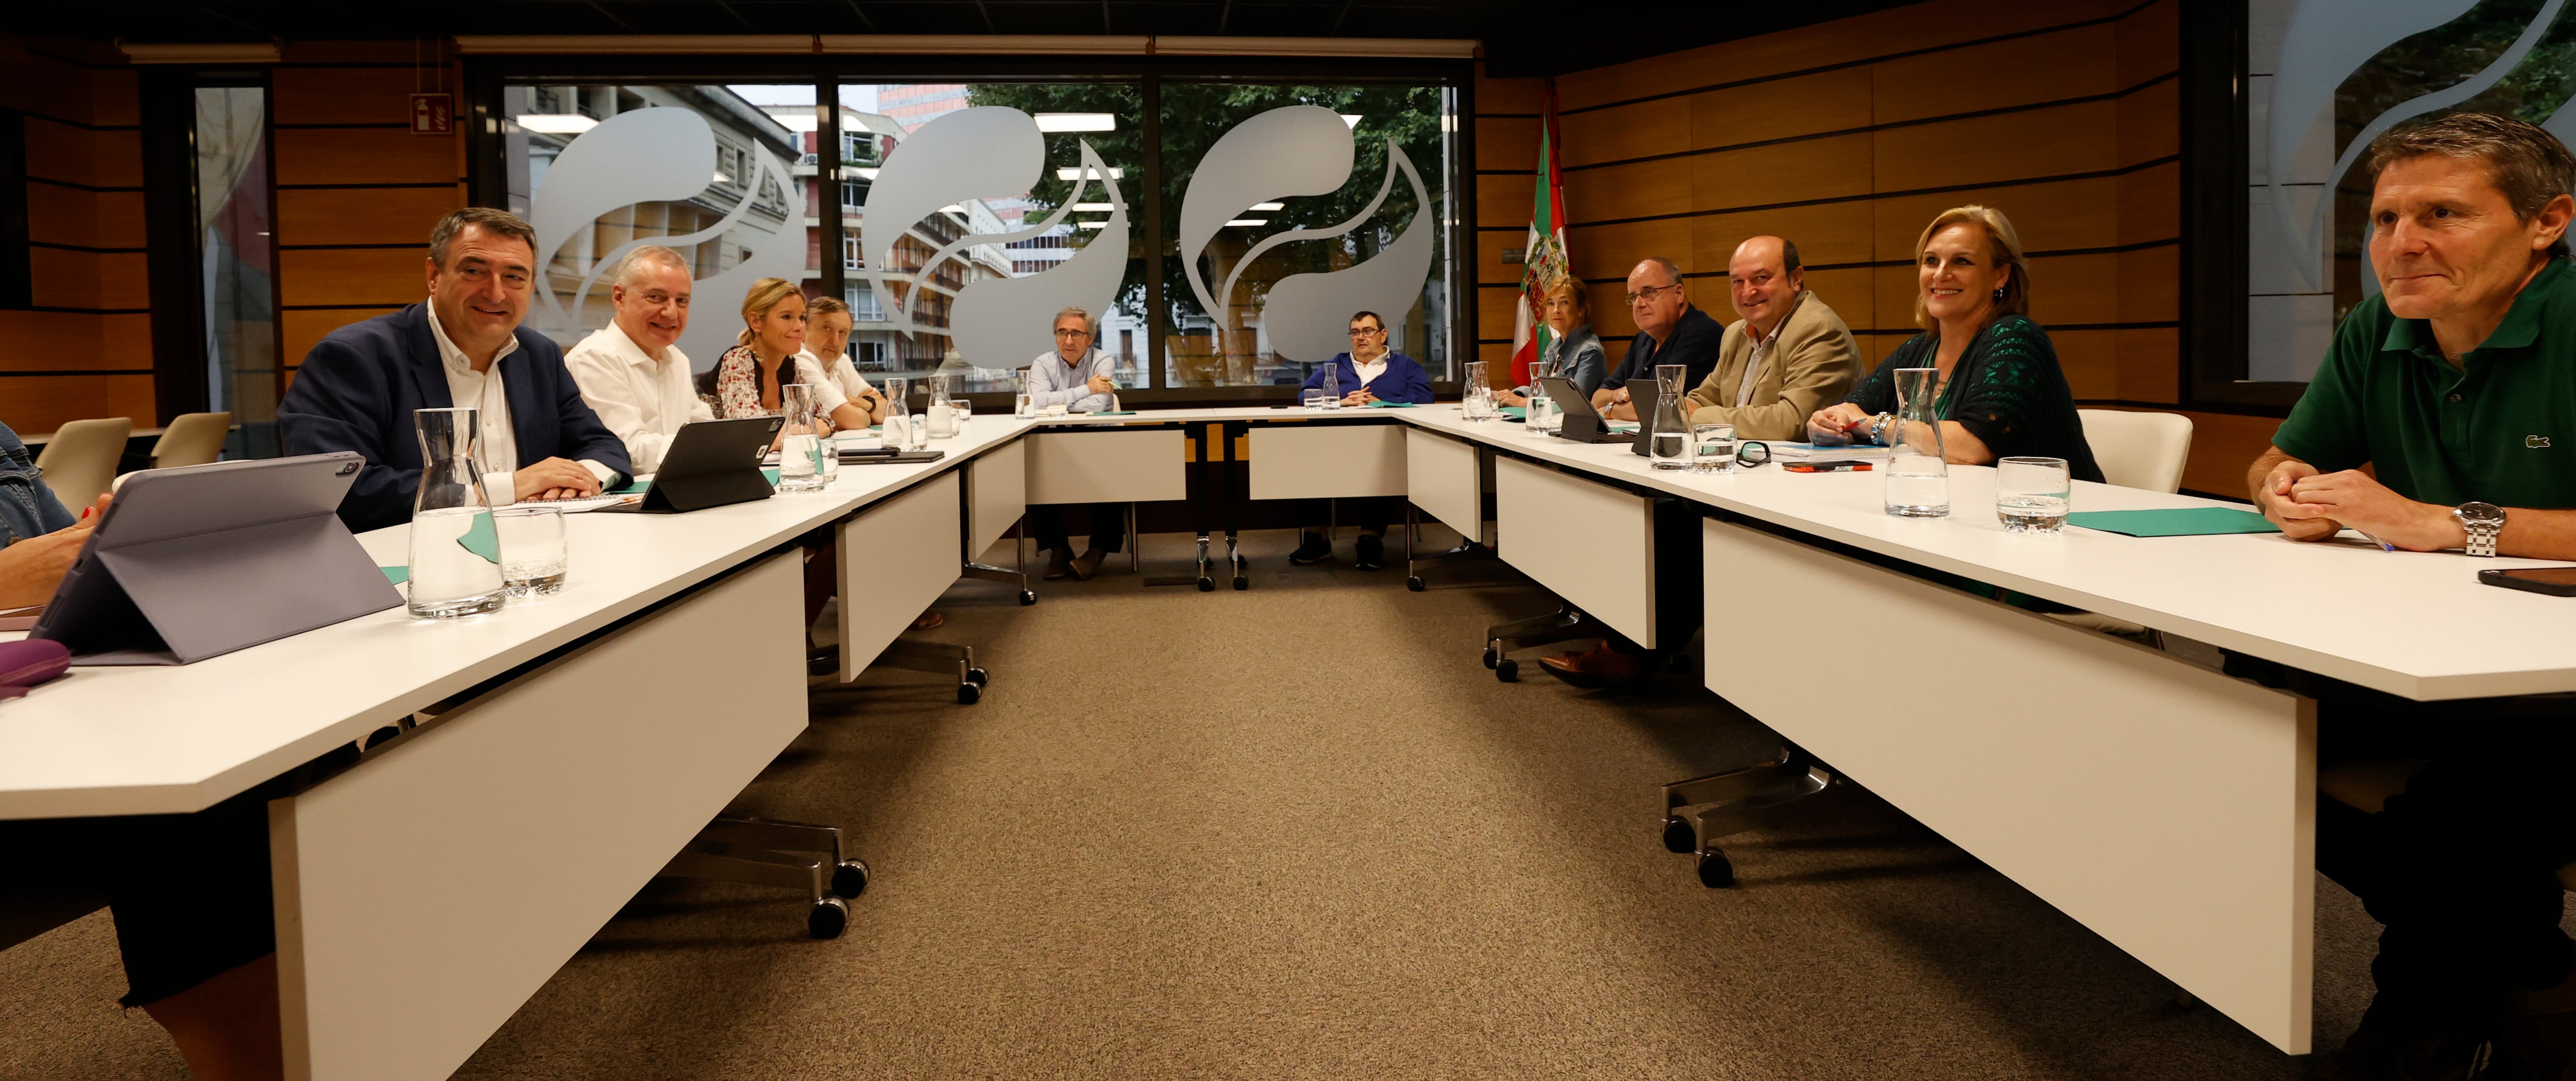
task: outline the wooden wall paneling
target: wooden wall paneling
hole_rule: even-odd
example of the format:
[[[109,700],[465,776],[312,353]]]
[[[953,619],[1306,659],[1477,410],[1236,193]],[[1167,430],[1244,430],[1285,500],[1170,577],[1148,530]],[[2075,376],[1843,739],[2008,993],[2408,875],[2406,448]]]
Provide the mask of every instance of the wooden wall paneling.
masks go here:
[[[148,316],[141,314],[99,314],[83,312],[0,310],[0,371],[34,371],[84,369],[137,370],[151,367]],[[14,382],[0,381],[0,399],[5,399]]]
[[[2180,153],[2180,79],[2167,79],[2123,96],[2118,102],[2118,142],[2116,157],[2118,165],[2125,167]]]
[[[428,234],[439,218],[462,205],[455,188],[353,188],[345,189],[288,189],[277,192],[278,242],[283,245],[325,245],[380,244],[426,246]]]
[[[1527,228],[1535,190],[1534,172],[1525,171],[1511,174],[1481,175],[1477,177],[1476,224],[1479,228],[1504,227],[1523,230]]]
[[[128,130],[92,130],[61,123],[41,115],[30,115],[24,128],[29,176],[91,187],[139,187],[142,181],[139,132]]]
[[[1479,341],[1511,340],[1516,328],[1516,301],[1519,287],[1515,284],[1509,287],[1482,286],[1478,298],[1478,326],[1477,337]]]
[[[1474,118],[1476,167],[1480,170],[1533,170],[1541,120],[1528,118],[1499,118],[1479,116]]]
[[[1527,239],[1526,232],[1512,232],[1501,230],[1479,230],[1474,233],[1476,239],[1475,272],[1474,277],[1477,284],[1519,284],[1524,265],[1518,261],[1505,262],[1503,258],[1504,251],[1523,249]]]
[[[402,125],[408,135],[410,93],[428,90],[437,71],[405,68],[332,67],[279,67],[273,73],[273,113],[278,124]],[[448,92],[455,93],[456,83],[451,77]]]
[[[1853,134],[1705,154],[1679,160],[1689,162],[1693,206],[1702,209],[1749,207],[1868,195],[1870,191],[1872,143],[1870,134]]]
[[[2116,332],[2119,377],[2116,397],[2126,401],[2175,402],[2179,397],[2181,362],[2180,331],[2175,328],[2125,328]]]
[[[2082,331],[2051,331],[2049,336],[2074,398],[2078,400],[2115,398],[2117,394],[2119,374],[2116,332],[2107,330],[2086,330]]]
[[[274,135],[278,183],[282,185],[347,185],[401,183],[455,183],[455,138],[420,138],[403,129],[327,128],[277,130]]]
[[[121,191],[95,192],[55,185],[29,184],[27,188],[30,233],[33,241],[106,248],[141,248],[144,244],[141,192]]]
[[[2117,242],[2124,245],[2181,237],[2181,167],[2179,162],[2169,162],[2122,174],[2116,178],[2118,231]]]
[[[156,417],[152,376],[146,375],[79,375],[75,376],[29,376],[0,378],[0,401],[5,401],[6,415],[0,418],[21,433],[49,432],[72,420],[123,416],[132,418],[138,427],[150,426]]]
[[[408,247],[398,249],[358,249],[286,250],[279,252],[280,303],[287,307],[326,305],[403,305],[426,296],[425,263],[421,249]]]
[[[2180,0],[2158,0],[2130,14],[2118,22],[2116,77],[2119,86],[2124,88],[2136,86],[2151,78],[2178,70],[2180,63]]]
[[[1901,329],[1881,329],[1867,332],[1855,331],[1855,336],[1862,352],[1865,366],[1873,369],[1905,342],[1919,332],[1909,327]]]
[[[1691,149],[1706,149],[1858,129],[1873,123],[1872,84],[1867,67],[1851,67],[1689,95]]]
[[[1874,270],[1869,267],[1828,270],[1809,270],[1805,276],[1805,284],[1815,300],[1821,300],[1832,307],[1848,328],[1872,330],[1878,317],[1874,300]],[[1734,318],[1728,294],[1711,289],[1710,294],[1712,315],[1725,311],[1727,322],[1733,322]]]
[[[1869,66],[1876,93],[1875,120],[1881,124],[2023,106],[2075,97],[2110,93],[2120,89],[2111,66],[2101,61],[2116,49],[2116,26],[2103,23],[1898,58]]]
[[[349,324],[398,310],[397,306],[380,308],[302,310],[283,311],[280,332],[283,363],[289,369],[299,367],[314,345],[331,332]]]
[[[1543,111],[1547,81],[1539,78],[1492,78],[1485,75],[1480,61],[1474,85],[1475,106],[1479,115],[1500,113],[1507,114],[1537,114]]]
[[[1871,271],[1876,310],[1870,325],[1879,330],[1910,330],[1914,328],[1913,306],[1918,290],[1918,274],[1911,265],[1873,267]],[[1854,317],[1846,314],[1847,323]]]
[[[1605,330],[1596,321],[1595,330],[1601,339],[1605,350],[1605,363],[1607,371],[1616,371],[1624,361],[1636,331],[1631,327],[1626,333],[1614,335]]]
[[[2117,105],[2111,101],[2092,102],[1885,129],[1874,133],[1875,190],[1890,191],[1997,183],[2111,169],[2115,151]]]
[[[2119,289],[2117,320],[2122,323],[2173,322],[2179,320],[2181,311],[2180,290],[2181,266],[2179,245],[2165,245],[2124,252],[2117,254]]]
[[[145,273],[146,256],[140,252],[112,252],[104,253],[37,247],[28,251],[33,273],[33,299],[36,306],[93,310],[114,309],[141,309],[149,306],[149,296]]]
[[[2028,260],[2031,274],[2031,316],[2044,327],[2106,324],[2120,322],[2120,259],[2115,253],[2047,257]]]
[[[1633,267],[1645,258],[1657,256],[1671,259],[1683,266],[1684,274],[1723,269],[1723,264],[1714,267],[1693,265],[1692,218],[1670,218],[1645,221],[1569,228],[1567,238],[1570,267],[1576,277],[1589,281],[1624,278]]]
[[[1624,298],[1626,283],[1622,280],[1588,285],[1588,299],[1592,326],[1605,343],[1614,338],[1624,340],[1638,333],[1629,305]],[[1699,281],[1691,281],[1686,293],[1696,304],[1703,292]]]
[[[1779,235],[1798,246],[1802,262],[1809,266],[1873,262],[1873,202],[1847,201],[1728,214],[1705,215],[1690,219],[1693,233],[1692,266],[1723,272],[1741,241],[1754,235]]]
[[[1568,172],[1563,175],[1568,220],[1572,223],[1589,223],[1646,216],[1683,214],[1694,208],[1691,173],[1678,159],[1619,165]],[[1520,224],[1527,224],[1527,203],[1519,212]]]
[[[1672,154],[1692,148],[1692,110],[1686,99],[1664,98],[1598,110],[1566,114],[1560,117],[1560,130],[1564,140],[1563,165],[1576,166]]]
[[[1870,204],[1875,213],[1875,259],[1885,261],[1910,261],[1923,229],[1942,211],[1974,202],[2001,210],[2012,223],[2026,252],[2111,247],[2122,242],[2117,215],[2119,177],[2100,177],[2042,183],[2001,185],[1970,192],[1953,191],[1883,197]]]

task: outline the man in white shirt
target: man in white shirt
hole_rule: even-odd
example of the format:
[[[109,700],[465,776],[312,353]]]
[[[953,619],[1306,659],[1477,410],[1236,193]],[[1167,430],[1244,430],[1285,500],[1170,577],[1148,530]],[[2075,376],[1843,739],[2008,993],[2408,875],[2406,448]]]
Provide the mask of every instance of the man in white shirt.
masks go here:
[[[714,419],[712,409],[696,395],[689,359],[675,345],[687,327],[692,281],[690,265],[674,248],[652,245],[633,250],[618,267],[609,291],[614,314],[611,324],[587,336],[567,353],[566,362],[584,398],[602,422],[624,442],[636,474],[655,473],[678,430],[687,423]]]
[[[851,406],[863,413],[867,425],[880,424],[888,410],[882,394],[857,370],[845,349],[855,324],[848,305],[835,298],[818,296],[808,306],[807,347],[796,355],[801,366],[810,364]]]
[[[630,467],[626,449],[583,400],[554,342],[523,325],[536,279],[532,228],[514,215],[485,207],[454,211],[433,228],[426,267],[429,296],[425,302],[340,328],[312,347],[278,409],[280,433],[287,455],[355,451],[367,461],[338,511],[355,531],[407,523],[423,468],[413,411],[425,408],[468,407],[478,409],[477,465],[492,503],[585,496],[622,482]]]
[[[1032,408],[1063,406],[1071,414],[1114,410],[1116,386],[1112,378],[1118,358],[1093,349],[1094,323],[1085,308],[1069,307],[1057,313],[1053,328],[1055,349],[1036,358],[1027,372]],[[1108,556],[1123,550],[1128,503],[1099,503],[1091,506],[1090,544],[1079,558],[1073,555],[1061,505],[1033,505],[1027,510],[1040,546],[1051,554],[1044,578],[1089,580]]]

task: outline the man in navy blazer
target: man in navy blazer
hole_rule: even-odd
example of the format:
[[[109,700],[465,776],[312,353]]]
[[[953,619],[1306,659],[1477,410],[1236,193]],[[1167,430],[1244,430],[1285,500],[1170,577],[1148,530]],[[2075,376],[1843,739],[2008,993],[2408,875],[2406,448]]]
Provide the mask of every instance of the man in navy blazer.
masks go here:
[[[1343,408],[1363,407],[1377,402],[1422,405],[1434,401],[1430,378],[1419,363],[1387,348],[1387,330],[1379,314],[1361,310],[1349,319],[1350,349],[1310,375],[1303,389],[1321,389],[1326,373],[1332,373]],[[1384,533],[1401,502],[1400,497],[1365,497],[1345,500],[1361,530],[1355,542],[1354,569],[1375,570],[1382,566]],[[1310,564],[1331,557],[1331,546],[1323,531],[1332,514],[1327,499],[1300,500],[1301,542],[1290,558],[1297,565]]]
[[[522,326],[535,280],[534,230],[513,214],[488,208],[468,208],[448,214],[432,231],[427,267],[428,301],[338,329],[309,351],[277,412],[285,451],[291,455],[347,450],[363,454],[367,463],[338,510],[353,531],[407,523],[423,466],[413,410],[462,406],[478,408],[478,462],[491,503],[590,496],[625,483],[632,468],[624,444],[585,403],[556,343]]]

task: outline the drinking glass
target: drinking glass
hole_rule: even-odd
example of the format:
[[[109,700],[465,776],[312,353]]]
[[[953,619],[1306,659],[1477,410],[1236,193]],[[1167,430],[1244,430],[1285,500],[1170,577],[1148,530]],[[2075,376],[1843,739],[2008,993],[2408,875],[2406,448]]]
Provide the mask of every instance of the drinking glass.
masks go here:
[[[478,412],[474,407],[415,410],[414,416],[423,465],[409,537],[408,612],[415,617],[433,619],[455,618],[497,611],[505,601],[490,503],[475,452],[479,437]]]
[[[954,431],[962,434],[967,425],[971,421],[973,408],[971,402],[961,396],[954,400],[952,407],[954,411],[953,421]]]
[[[2067,460],[2048,457],[2004,457],[1996,465],[1996,512],[2007,532],[2061,533],[2071,504],[2071,474]]]
[[[819,461],[824,451],[816,431],[816,406],[811,387],[805,384],[787,384],[780,387],[780,402],[785,421],[779,447],[780,480],[776,491],[787,494],[818,491],[827,483],[819,474]]]
[[[1307,389],[1302,391],[1300,400],[1302,408],[1309,410],[1320,410],[1325,408],[1329,395],[1327,391],[1320,389]]]
[[[1727,474],[1733,472],[1736,456],[1736,435],[1734,425],[1727,423],[1707,423],[1693,425],[1691,442],[1692,450],[1691,463],[1694,472],[1704,474]]]
[[[494,521],[502,554],[501,575],[505,589],[511,597],[518,598],[559,593],[565,581],[568,563],[565,514],[558,507],[541,504],[523,504],[494,510]]]

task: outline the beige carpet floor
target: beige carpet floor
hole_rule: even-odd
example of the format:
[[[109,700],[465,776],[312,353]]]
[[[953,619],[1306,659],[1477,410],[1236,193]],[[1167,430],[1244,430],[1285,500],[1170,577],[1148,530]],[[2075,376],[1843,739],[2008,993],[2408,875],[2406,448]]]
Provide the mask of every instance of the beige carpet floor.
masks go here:
[[[1492,564],[1439,573],[1428,593],[1407,593],[1400,572],[1288,567],[1284,534],[1255,535],[1252,591],[1145,588],[1122,567],[1091,583],[1046,583],[1025,610],[999,584],[965,583],[950,594],[937,638],[974,644],[993,677],[982,704],[958,707],[946,680],[898,671],[815,693],[812,728],[738,803],[745,812],[845,826],[877,876],[839,941],[806,940],[798,898],[748,887],[664,881],[649,886],[460,1071],[463,1078],[627,1079],[802,1078],[2296,1078],[2301,1066],[2204,1007],[2183,1009],[2157,975],[1863,790],[1808,802],[1791,826],[1731,845],[1742,885],[1712,892],[1658,842],[1659,783],[1754,761],[1774,746],[1761,728],[1676,672],[1648,697],[1575,691],[1543,676],[1501,685],[1476,660],[1483,626],[1545,608],[1546,597]],[[0,1078],[171,1078],[185,1075],[167,1041],[142,1015],[121,1013],[112,930],[102,913],[0,955]],[[2371,925],[2348,895],[2320,880],[2318,1018],[2321,1047],[2341,1041],[2364,1004]],[[1186,551],[1179,537],[1149,539],[1164,572]]]

